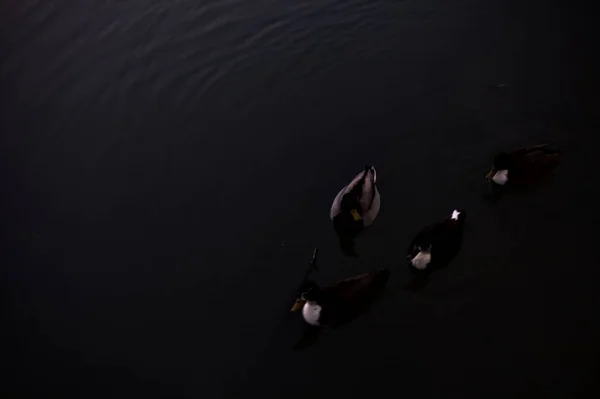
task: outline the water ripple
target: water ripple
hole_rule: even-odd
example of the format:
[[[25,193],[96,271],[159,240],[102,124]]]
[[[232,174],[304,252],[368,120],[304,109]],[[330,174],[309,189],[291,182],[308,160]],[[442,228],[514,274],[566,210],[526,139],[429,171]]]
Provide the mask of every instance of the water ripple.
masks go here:
[[[0,76],[12,86],[12,92],[32,107],[49,106],[61,112],[72,113],[86,103],[106,106],[115,111],[124,104],[119,98],[135,92],[147,102],[187,108],[195,104],[215,104],[221,96],[218,88],[224,84],[242,84],[247,87],[235,97],[241,108],[257,92],[269,91],[270,95],[285,95],[277,87],[284,76],[295,79],[303,79],[327,73],[370,49],[373,43],[358,41],[363,32],[372,31],[394,23],[393,17],[386,14],[405,3],[358,0],[345,2],[312,0],[285,4],[272,0],[262,0],[250,3],[239,0],[228,0],[201,2],[188,0],[166,1],[151,0],[136,2],[102,2],[92,9],[84,4],[69,7],[61,2],[43,2],[31,0],[10,8],[12,26],[4,27],[11,48],[0,67]],[[246,74],[261,75],[261,84],[243,78]],[[343,52],[351,43],[354,48],[352,53]]]

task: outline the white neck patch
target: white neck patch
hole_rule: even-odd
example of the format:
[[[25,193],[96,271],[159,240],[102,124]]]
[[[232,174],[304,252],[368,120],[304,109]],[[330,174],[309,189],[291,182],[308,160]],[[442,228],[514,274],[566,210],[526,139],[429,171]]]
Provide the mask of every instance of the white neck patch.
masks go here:
[[[307,323],[314,326],[318,326],[320,325],[319,321],[320,315],[322,308],[316,302],[312,301],[307,301],[304,306],[302,312],[303,317]]]
[[[427,250],[421,250],[412,260],[411,258],[411,263],[415,268],[419,270],[423,270],[427,267],[431,260],[431,252]]]
[[[460,212],[456,210],[455,209],[452,213],[451,219],[456,220],[458,220],[458,218],[461,213],[462,212]]]
[[[500,170],[496,172],[492,178],[493,182],[499,185],[505,185],[508,179],[508,170]]]

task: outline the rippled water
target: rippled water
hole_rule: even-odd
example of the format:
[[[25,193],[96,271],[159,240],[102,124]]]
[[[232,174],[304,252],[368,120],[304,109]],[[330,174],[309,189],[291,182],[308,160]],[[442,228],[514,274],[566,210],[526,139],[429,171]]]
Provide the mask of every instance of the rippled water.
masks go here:
[[[597,196],[585,182],[591,179],[587,166],[595,162],[595,74],[590,14],[573,6],[569,9],[539,1],[281,1],[268,0],[8,1],[0,4],[0,154],[6,294],[15,323],[8,333],[15,349],[13,380],[21,393],[84,397],[227,397],[388,396],[393,394],[417,397],[533,391],[567,396],[590,385],[598,328],[591,322],[596,299],[592,267],[598,258],[591,250],[579,264],[582,279],[563,270],[573,263],[572,247],[592,248]],[[286,311],[314,246],[321,248],[319,281],[324,283],[377,266],[394,268],[388,296],[372,314],[341,331],[325,335],[311,350],[292,353],[302,325]],[[542,141],[555,143],[573,155],[550,189],[523,199],[492,207],[481,201],[481,179],[495,150]],[[451,269],[434,280],[423,295],[411,296],[402,289],[408,277],[398,253],[416,230],[458,206],[470,211],[464,252]],[[333,195],[367,162],[377,165],[382,195],[382,217],[358,243],[359,261],[341,257],[327,215]]]
[[[80,94],[85,93],[99,105],[114,104],[120,94],[133,93],[146,97],[149,104],[160,105],[160,95],[169,95],[170,105],[175,108],[196,106],[222,98],[216,91],[222,85],[244,73],[260,73],[264,79],[261,83],[247,86],[268,88],[283,77],[301,78],[313,73],[322,74],[344,60],[339,56],[358,34],[377,26],[380,30],[396,20],[385,18],[387,12],[396,10],[401,3],[337,2],[305,2],[287,5],[275,2],[260,2],[222,1],[216,2],[168,1],[144,2],[101,2],[92,6],[85,3],[70,5],[53,2],[26,2],[8,11],[15,26],[9,27],[11,49],[4,72],[8,78],[20,77],[23,85],[18,90],[61,93],[61,99],[73,106],[81,100]],[[363,56],[375,51],[371,43],[352,50]],[[238,101],[243,105],[249,93],[237,92]]]

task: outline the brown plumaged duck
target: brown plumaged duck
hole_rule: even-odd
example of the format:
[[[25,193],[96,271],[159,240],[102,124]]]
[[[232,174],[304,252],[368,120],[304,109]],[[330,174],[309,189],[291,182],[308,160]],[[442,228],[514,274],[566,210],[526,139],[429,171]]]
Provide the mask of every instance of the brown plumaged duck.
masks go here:
[[[500,153],[495,156],[492,168],[486,177],[494,191],[498,192],[503,188],[507,187],[524,188],[538,184],[551,174],[551,173],[559,164],[562,151],[550,148],[548,144],[519,148],[509,151]]]
[[[311,326],[337,326],[351,320],[365,310],[371,302],[384,287],[389,279],[391,272],[387,269],[383,269],[347,278],[327,287],[321,288],[313,281],[306,281],[298,292],[297,298],[291,310],[296,311],[301,309],[304,320]]]

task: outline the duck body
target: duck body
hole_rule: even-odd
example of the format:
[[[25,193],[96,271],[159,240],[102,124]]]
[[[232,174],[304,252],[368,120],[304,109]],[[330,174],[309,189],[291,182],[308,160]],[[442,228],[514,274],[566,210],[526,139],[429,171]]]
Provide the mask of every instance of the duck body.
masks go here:
[[[333,222],[334,229],[340,240],[340,245],[344,253],[349,256],[357,256],[354,250],[354,240],[362,231],[373,223],[379,213],[381,200],[379,192],[376,185],[376,172],[375,168],[367,165],[364,170],[360,173],[336,195],[332,204],[330,212],[330,217]]]
[[[314,282],[306,282],[300,292],[292,311],[302,309],[303,318],[310,326],[338,326],[351,320],[368,308],[372,301],[385,286],[391,274],[387,268],[347,278],[327,287],[321,288]]]
[[[550,174],[559,164],[562,151],[551,148],[546,144],[534,146],[518,148],[510,151],[500,153],[495,156],[492,169],[487,175],[486,178],[495,189],[503,187],[524,188],[537,184],[550,175]]]
[[[430,225],[421,230],[411,242],[407,249],[407,254],[408,266],[412,272],[424,274],[443,267],[447,266],[458,253],[462,245],[463,228],[466,215],[464,211],[454,210],[451,215],[441,221]]]

